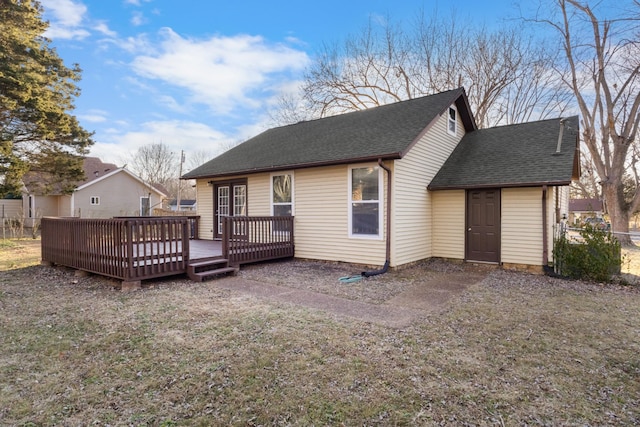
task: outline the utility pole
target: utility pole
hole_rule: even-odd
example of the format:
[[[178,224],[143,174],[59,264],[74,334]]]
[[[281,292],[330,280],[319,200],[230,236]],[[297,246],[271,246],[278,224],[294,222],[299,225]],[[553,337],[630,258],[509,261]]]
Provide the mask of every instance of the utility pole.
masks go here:
[[[180,179],[182,175],[182,167],[185,160],[184,150],[181,150],[180,159],[178,181],[177,200],[176,209],[177,211],[181,211],[180,202],[181,204],[181,181]]]

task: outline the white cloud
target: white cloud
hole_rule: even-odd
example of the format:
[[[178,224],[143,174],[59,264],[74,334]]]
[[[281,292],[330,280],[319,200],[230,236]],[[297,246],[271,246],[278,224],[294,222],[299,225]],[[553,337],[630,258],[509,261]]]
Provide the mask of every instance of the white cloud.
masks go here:
[[[41,0],[41,3],[50,22],[50,25],[45,34],[48,37],[52,39],[81,39],[90,35],[89,31],[81,27],[84,21],[87,8],[83,3],[70,0]]]
[[[174,98],[170,96],[166,95],[162,95],[158,98],[158,102],[157,104],[162,106],[172,111],[185,114],[189,113],[190,109],[186,106],[181,104]]]
[[[137,6],[141,6],[143,2],[146,3],[150,2],[152,0],[124,0],[124,3],[127,4]]]
[[[107,121],[108,112],[101,110],[93,109],[84,114],[79,114],[78,117],[81,121],[85,122],[96,123],[101,123]]]
[[[143,33],[137,35],[120,39],[115,37],[101,40],[100,43],[104,49],[108,45],[113,45],[131,54],[135,54],[139,52],[155,52],[155,47],[150,41],[147,35]]]
[[[218,36],[203,40],[183,38],[170,29],[163,29],[164,40],[159,47],[160,53],[142,55],[135,58],[132,63],[133,70],[141,76],[151,79],[156,79],[186,89],[192,101],[208,105],[217,113],[227,113],[239,106],[256,108],[260,103],[256,96],[252,96],[251,91],[268,91],[276,77],[302,70],[309,60],[305,52],[293,49],[281,44],[269,44],[262,37],[245,35],[230,37]]]
[[[114,37],[118,36],[116,32],[111,30],[105,22],[100,21],[94,26],[94,30],[95,30],[105,35],[110,37]]]
[[[91,147],[91,155],[96,156],[107,162],[115,163],[121,166],[128,161],[131,157],[140,147],[156,143],[161,143],[167,146],[173,151],[177,153],[184,149],[186,153],[201,151],[205,151],[213,153],[219,153],[225,147],[229,146],[233,139],[203,123],[187,121],[172,120],[168,121],[156,121],[143,123],[139,129],[127,131],[122,129],[111,128],[106,133],[107,137],[103,141],[98,141]]]
[[[139,26],[144,24],[148,21],[147,20],[141,12],[137,11],[133,12],[132,17],[130,21],[134,26]]]

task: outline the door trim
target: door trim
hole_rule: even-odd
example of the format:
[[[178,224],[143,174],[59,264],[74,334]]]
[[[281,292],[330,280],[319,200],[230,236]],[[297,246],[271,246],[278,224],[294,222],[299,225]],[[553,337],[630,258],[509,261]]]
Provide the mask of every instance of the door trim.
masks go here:
[[[219,232],[218,213],[219,208],[218,205],[218,189],[225,186],[229,187],[229,215],[233,216],[234,212],[234,187],[245,186],[246,190],[245,197],[246,197],[245,206],[245,211],[248,211],[248,183],[246,177],[241,179],[237,179],[224,181],[217,181],[212,183],[213,191],[214,210],[213,211],[213,235],[214,239],[221,239],[223,235]]]

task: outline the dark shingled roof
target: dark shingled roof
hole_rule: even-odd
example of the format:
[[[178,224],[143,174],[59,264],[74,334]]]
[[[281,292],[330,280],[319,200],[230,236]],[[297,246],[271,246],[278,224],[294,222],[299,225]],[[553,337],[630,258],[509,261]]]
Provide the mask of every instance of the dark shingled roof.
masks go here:
[[[475,130],[475,123],[469,109],[464,89],[458,89],[360,111],[270,129],[250,139],[184,175],[185,179],[225,176],[263,171],[269,171],[371,160],[379,158],[388,159],[401,158],[428,126],[455,102],[467,131]]]
[[[466,134],[429,185],[429,190],[527,186],[548,185],[566,185],[579,175],[579,159],[578,144],[579,124],[577,115],[563,120],[565,124],[560,153],[556,153],[561,119],[546,120],[478,130]]]
[[[569,212],[593,212],[598,211],[598,212],[603,210],[603,201],[598,199],[593,198],[589,198],[585,199],[569,199]]]
[[[85,157],[83,160],[83,167],[85,178],[74,184],[78,187],[88,183],[118,169],[117,165],[110,163],[103,163],[98,157]],[[54,185],[53,188],[46,188],[50,179],[51,178],[39,172],[29,172],[24,176],[23,181],[30,194],[55,195],[60,195],[62,189],[60,185]]]

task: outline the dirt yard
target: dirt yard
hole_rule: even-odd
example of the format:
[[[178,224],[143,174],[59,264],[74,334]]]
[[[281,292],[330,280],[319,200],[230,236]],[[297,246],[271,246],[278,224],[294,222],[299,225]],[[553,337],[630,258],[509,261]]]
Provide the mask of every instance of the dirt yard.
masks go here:
[[[359,272],[358,268],[341,264],[285,262],[246,267],[238,278],[221,279],[222,283],[240,280],[283,286],[293,293],[302,290],[377,306],[385,306],[409,289],[419,290],[424,280],[467,273],[480,280],[475,283],[441,282],[450,297],[435,310],[422,310],[422,315],[405,328],[387,327],[348,316],[335,316],[326,311],[261,297],[222,286],[220,281],[194,283],[182,278],[150,282],[143,290],[125,294],[113,288],[118,283],[96,276],[76,277],[71,270],[36,265],[17,267],[22,261],[12,260],[0,277],[0,425],[134,425],[138,426],[231,425],[629,425],[640,424],[640,293],[637,287],[586,283],[498,270],[478,271],[459,264],[428,262],[362,282],[343,284],[337,278]],[[0,249],[1,258],[25,257],[23,246]],[[402,302],[419,311],[421,295]],[[628,268],[637,267],[634,250]]]

